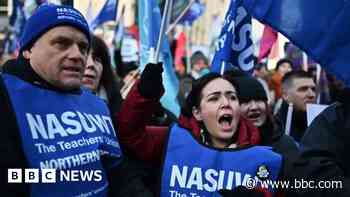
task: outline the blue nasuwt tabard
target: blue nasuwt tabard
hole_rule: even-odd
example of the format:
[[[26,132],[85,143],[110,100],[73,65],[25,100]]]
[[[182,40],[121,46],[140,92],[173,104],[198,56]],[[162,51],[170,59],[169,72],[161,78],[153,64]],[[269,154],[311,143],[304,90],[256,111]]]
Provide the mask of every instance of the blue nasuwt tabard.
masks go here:
[[[106,175],[107,168],[113,167],[120,162],[122,154],[112,123],[107,106],[103,101],[84,89],[81,95],[63,93],[41,88],[26,82],[12,75],[3,74],[3,78],[10,98],[20,132],[23,150],[28,162],[27,168],[39,169],[39,174],[42,172],[40,169],[56,169],[56,183],[42,183],[42,177],[39,176],[39,183],[35,183],[31,184],[31,196],[51,196],[49,197],[76,196],[107,196],[107,191],[108,183]],[[64,178],[61,173],[66,172],[66,178],[71,171],[76,171],[79,175],[73,179],[77,181],[70,181]]]
[[[198,142],[186,129],[182,128],[175,124],[170,130],[162,176],[161,191],[161,196],[206,196],[218,197],[221,196],[217,191],[222,189],[231,190],[240,185],[247,186],[252,179],[257,180],[277,180],[280,170],[282,161],[282,157],[278,154],[272,151],[270,147],[256,146],[243,149],[221,149],[211,148]],[[259,186],[259,182],[256,180],[256,186]],[[267,188],[273,193],[272,188]]]

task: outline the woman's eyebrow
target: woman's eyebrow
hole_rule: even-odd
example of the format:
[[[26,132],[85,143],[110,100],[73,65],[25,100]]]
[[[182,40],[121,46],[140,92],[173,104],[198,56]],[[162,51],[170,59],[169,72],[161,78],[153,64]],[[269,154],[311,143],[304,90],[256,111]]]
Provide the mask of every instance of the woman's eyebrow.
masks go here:
[[[214,91],[216,92],[209,93],[206,97],[212,96],[215,95],[220,95],[222,93],[219,91]]]
[[[223,92],[219,91],[214,91],[216,92],[209,93],[206,97],[212,96],[215,95],[219,95]],[[224,92],[224,94],[237,94],[236,91],[230,91],[232,90]]]

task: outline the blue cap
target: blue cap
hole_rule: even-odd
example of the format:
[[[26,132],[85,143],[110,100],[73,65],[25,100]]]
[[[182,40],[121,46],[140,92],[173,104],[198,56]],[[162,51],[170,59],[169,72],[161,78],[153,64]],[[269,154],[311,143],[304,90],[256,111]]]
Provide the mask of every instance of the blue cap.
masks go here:
[[[53,28],[57,26],[66,25],[74,27],[83,32],[86,36],[90,45],[91,37],[88,23],[80,12],[72,7],[68,6],[64,6],[51,4],[44,4],[39,6],[32,16],[26,22],[22,36],[20,40],[20,50],[22,51],[26,49],[33,43],[43,34]]]

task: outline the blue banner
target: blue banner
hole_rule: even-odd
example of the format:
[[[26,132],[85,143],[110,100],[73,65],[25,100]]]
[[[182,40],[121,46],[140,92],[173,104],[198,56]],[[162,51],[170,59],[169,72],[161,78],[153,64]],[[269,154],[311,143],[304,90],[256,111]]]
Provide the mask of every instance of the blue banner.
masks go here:
[[[159,35],[161,22],[161,16],[159,7],[155,0],[138,0],[139,16],[138,23],[139,21],[140,39],[141,40],[140,47],[140,68],[142,72],[146,64],[150,62],[150,57],[154,56]],[[169,43],[165,35],[161,43],[160,56],[160,61],[163,62],[164,69],[163,76],[163,84],[165,88],[165,93],[161,100],[162,105],[167,109],[177,116],[179,116],[180,112],[180,108],[178,103],[177,98],[179,83],[174,71],[171,53],[170,50]]]
[[[232,0],[226,15],[223,27],[219,38],[216,45],[216,51],[212,62],[211,69],[212,72],[217,72],[219,73],[225,70],[236,68],[247,72],[251,71],[254,65],[253,56],[254,50],[253,46],[253,42],[251,38],[251,31],[252,27],[251,22],[251,17],[241,5],[236,0]]]
[[[313,59],[322,65],[326,71],[335,75],[339,79],[344,81],[348,87],[350,84],[350,61],[349,57],[350,45],[350,1],[336,0],[333,1],[325,0],[245,0],[242,3],[249,13],[260,21],[269,25],[280,32],[289,39],[296,45],[304,51]]]
[[[24,5],[22,1],[16,0],[12,0],[12,4],[13,2],[12,13],[9,19],[10,31],[5,40],[4,48],[5,52],[6,53],[11,54],[15,52],[19,47],[18,43],[23,31],[26,20],[25,14],[23,9]]]
[[[90,25],[90,29],[94,30],[96,28],[100,25],[108,21],[112,21],[115,20],[117,12],[117,5],[118,1],[116,0],[107,0],[99,13],[96,17],[91,23]]]
[[[173,0],[173,5],[171,11],[171,19],[172,21],[176,19],[183,11],[187,6],[189,4],[190,0],[175,0],[174,2]],[[165,5],[165,1],[162,2],[160,3]]]
[[[189,23],[190,25],[198,18],[202,15],[205,10],[205,6],[198,0],[196,0],[192,5],[190,8],[179,22],[181,24]],[[175,20],[178,16],[174,15],[172,19]],[[188,0],[186,6],[190,3]],[[177,3],[176,1],[175,4]],[[181,12],[183,11],[182,9]]]

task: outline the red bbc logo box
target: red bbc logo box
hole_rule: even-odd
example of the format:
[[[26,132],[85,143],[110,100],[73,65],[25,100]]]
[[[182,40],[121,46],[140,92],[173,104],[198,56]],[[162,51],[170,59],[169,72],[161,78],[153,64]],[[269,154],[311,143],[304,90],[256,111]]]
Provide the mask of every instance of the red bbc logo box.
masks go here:
[[[54,169],[8,169],[8,183],[56,183],[56,170]]]

